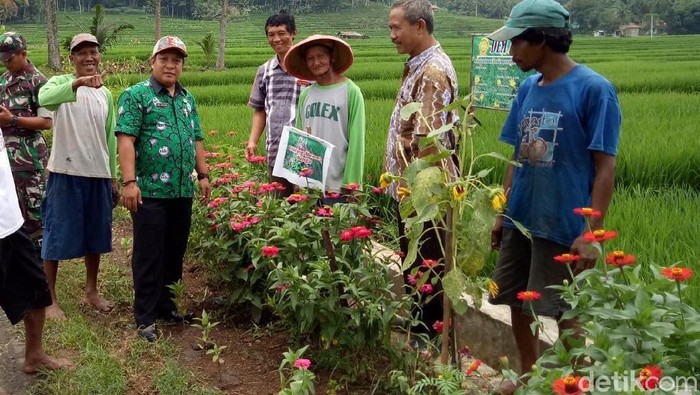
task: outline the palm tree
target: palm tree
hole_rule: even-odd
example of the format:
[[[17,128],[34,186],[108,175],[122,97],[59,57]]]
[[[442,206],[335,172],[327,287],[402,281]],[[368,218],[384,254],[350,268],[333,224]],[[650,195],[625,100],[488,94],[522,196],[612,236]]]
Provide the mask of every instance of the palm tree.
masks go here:
[[[108,47],[115,44],[122,33],[126,30],[131,30],[135,28],[132,24],[126,23],[116,25],[112,24],[106,24],[105,20],[106,12],[104,6],[101,4],[97,4],[94,9],[95,13],[93,17],[91,25],[88,31],[97,38],[97,40],[100,44],[100,48],[101,52],[105,52]],[[71,37],[66,37],[63,42],[64,49],[69,50],[70,47]],[[79,25],[81,31],[85,31],[86,29]],[[67,17],[77,24],[77,22],[69,16]]]

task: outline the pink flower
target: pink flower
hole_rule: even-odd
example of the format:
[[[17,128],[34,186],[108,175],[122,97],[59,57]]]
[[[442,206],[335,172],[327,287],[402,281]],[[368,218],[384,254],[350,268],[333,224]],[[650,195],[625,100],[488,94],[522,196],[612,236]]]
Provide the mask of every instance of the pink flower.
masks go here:
[[[219,163],[213,166],[216,168],[223,169],[227,169],[232,167],[232,164],[227,162],[222,162],[224,163]]]
[[[305,167],[301,169],[299,173],[299,176],[304,177],[308,177],[312,175],[313,174],[313,170]]]
[[[419,277],[420,277],[420,272],[419,272],[415,275],[406,274],[406,279],[409,285],[416,285],[417,282]]]
[[[289,288],[290,287],[289,284],[279,284],[274,287],[276,292],[280,293]]]
[[[252,224],[256,224],[260,222],[260,217],[256,216],[251,216],[249,220],[249,223]]]
[[[227,198],[225,197],[218,197],[209,202],[208,207],[211,208],[216,208],[223,203],[227,201]]]
[[[299,358],[294,363],[294,367],[301,369],[307,369],[311,366],[311,362],[309,359],[305,359]]]
[[[325,207],[318,208],[316,212],[316,215],[322,217],[331,217],[333,216],[333,212],[331,208],[327,206],[323,206]]]
[[[341,197],[340,193],[336,192],[327,192],[325,195],[326,198],[333,199],[337,199]]]
[[[384,191],[384,189],[379,187],[373,186],[371,189],[373,193],[378,194],[382,194]]]
[[[344,186],[345,189],[349,191],[356,191],[360,189],[360,185],[357,183],[349,183]]]
[[[248,162],[253,163],[262,163],[267,161],[267,158],[264,156],[252,156],[248,158],[247,157]]]
[[[235,231],[241,231],[248,227],[249,224],[248,224],[244,222],[231,222],[231,228]]]
[[[297,193],[290,195],[287,199],[287,200],[289,203],[293,203],[302,202],[308,200],[308,196],[307,195],[299,194],[295,194]]]
[[[432,326],[438,334],[440,334],[442,333],[444,328],[443,323],[442,321],[436,320]]]
[[[260,207],[259,208],[263,206],[264,202],[264,201],[265,200],[261,199],[256,202],[256,207]]]
[[[274,246],[264,246],[266,247],[262,247],[261,251],[263,256],[266,257],[274,257],[278,256],[280,250],[278,247]]]
[[[433,287],[431,284],[427,283],[425,284],[424,284],[417,290],[421,293],[426,294],[432,294],[433,292]]]

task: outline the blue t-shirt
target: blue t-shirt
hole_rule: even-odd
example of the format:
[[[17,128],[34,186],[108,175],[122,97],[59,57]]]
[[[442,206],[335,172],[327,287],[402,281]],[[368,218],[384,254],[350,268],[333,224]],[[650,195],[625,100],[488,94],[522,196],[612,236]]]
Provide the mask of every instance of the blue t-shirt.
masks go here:
[[[590,199],[595,171],[592,151],[599,151],[616,156],[621,122],[621,114],[616,92],[612,84],[603,77],[585,66],[577,65],[560,79],[546,86],[537,86],[542,74],[530,76],[521,85],[501,133],[500,140],[515,146],[515,159],[523,166],[514,168],[512,185],[507,207],[507,215],[525,226],[533,236],[550,240],[568,246],[582,233],[585,223],[583,218],[573,213],[573,208],[590,206]],[[503,225],[514,228],[513,222],[506,218]]]

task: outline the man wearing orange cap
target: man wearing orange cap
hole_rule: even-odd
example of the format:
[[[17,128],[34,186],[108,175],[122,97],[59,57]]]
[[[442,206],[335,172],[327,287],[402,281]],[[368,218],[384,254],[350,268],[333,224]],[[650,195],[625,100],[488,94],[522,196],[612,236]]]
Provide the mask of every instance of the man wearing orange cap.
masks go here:
[[[112,231],[112,209],[117,199],[116,174],[116,139],[113,132],[114,125],[113,102],[112,94],[103,84],[103,76],[99,70],[101,57],[100,44],[95,36],[87,33],[80,33],[73,37],[70,44],[70,60],[74,69],[73,73],[52,77],[39,91],[39,104],[54,112],[53,144],[48,164],[49,175],[42,210],[44,217],[44,233],[42,247],[42,255],[53,302],[47,309],[47,317],[61,319],[65,316],[58,303],[55,287],[59,261],[85,256],[87,278],[83,303],[89,304],[103,312],[109,312],[115,305],[99,295],[97,280],[100,262],[100,255],[111,251]]]
[[[152,74],[149,79],[128,88],[122,93],[118,101],[118,116],[116,130],[118,140],[120,168],[122,172],[123,203],[131,213],[133,221],[133,242],[132,269],[135,295],[134,314],[139,336],[150,342],[157,340],[156,320],[167,322],[191,322],[193,314],[180,314],[172,299],[174,295],[168,287],[181,280],[184,255],[187,245],[191,222],[192,204],[195,188],[192,174],[195,169],[201,195],[204,200],[209,198],[210,187],[205,161],[201,126],[194,97],[180,85],[179,80],[188,53],[184,42],[176,36],[167,36],[158,40],[153,49],[151,57]]]
[[[288,72],[297,78],[305,80],[313,80],[317,82],[302,91],[297,108],[296,127],[333,144],[334,150],[326,179],[327,191],[349,193],[343,187],[349,184],[361,184],[363,180],[365,124],[365,110],[363,96],[358,86],[341,74],[349,69],[353,61],[353,53],[351,47],[342,40],[332,36],[314,35],[293,46],[287,53],[284,59],[284,65]]]

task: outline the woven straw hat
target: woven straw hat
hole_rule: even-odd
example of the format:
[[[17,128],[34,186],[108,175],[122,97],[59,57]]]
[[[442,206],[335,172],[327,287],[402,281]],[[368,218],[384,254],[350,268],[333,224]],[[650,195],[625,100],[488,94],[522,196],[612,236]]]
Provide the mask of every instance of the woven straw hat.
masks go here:
[[[284,66],[288,73],[298,78],[306,80],[314,80],[316,78],[307,65],[305,57],[306,50],[310,47],[320,45],[325,46],[332,49],[332,64],[334,72],[341,74],[348,70],[351,66],[353,62],[353,53],[349,44],[342,40],[336,37],[327,35],[312,35],[290,48],[284,59]]]

